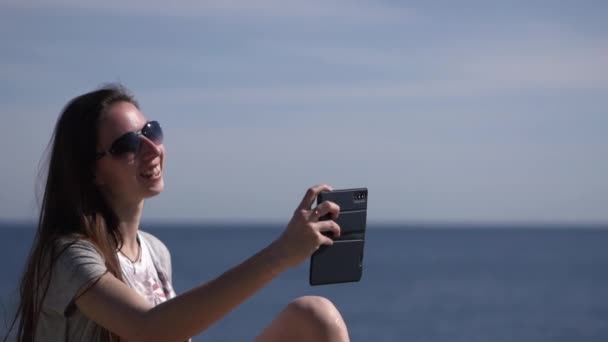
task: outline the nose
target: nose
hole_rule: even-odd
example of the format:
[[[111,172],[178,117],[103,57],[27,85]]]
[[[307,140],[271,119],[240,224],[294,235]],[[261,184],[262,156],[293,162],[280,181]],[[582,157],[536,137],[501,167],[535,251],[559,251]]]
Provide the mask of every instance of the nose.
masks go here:
[[[161,154],[162,150],[162,144],[156,144],[145,136],[141,135],[140,137],[141,141],[140,150],[139,152],[142,157],[155,157]]]

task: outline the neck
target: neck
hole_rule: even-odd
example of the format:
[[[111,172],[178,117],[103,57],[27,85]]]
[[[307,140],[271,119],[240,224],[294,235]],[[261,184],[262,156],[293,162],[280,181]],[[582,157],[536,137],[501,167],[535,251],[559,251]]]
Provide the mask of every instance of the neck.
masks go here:
[[[139,229],[141,217],[143,211],[144,201],[143,200],[133,203],[112,203],[112,208],[118,217],[119,221],[118,229],[119,229],[123,242],[122,249],[124,251],[137,251],[138,249],[137,234]]]

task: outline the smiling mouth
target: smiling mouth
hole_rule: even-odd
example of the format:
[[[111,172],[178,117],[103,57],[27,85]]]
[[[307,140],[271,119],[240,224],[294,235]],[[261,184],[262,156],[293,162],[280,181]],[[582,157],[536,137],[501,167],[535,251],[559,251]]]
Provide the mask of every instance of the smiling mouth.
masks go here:
[[[154,167],[145,171],[145,172],[140,173],[140,176],[146,179],[150,179],[157,178],[159,177],[161,173],[161,169],[160,165],[158,165]]]

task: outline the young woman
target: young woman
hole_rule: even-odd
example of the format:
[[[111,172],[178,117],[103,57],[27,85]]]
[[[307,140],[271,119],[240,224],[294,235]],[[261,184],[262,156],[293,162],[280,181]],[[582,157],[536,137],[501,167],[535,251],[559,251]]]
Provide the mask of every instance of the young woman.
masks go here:
[[[324,202],[310,209],[319,191],[332,190],[326,184],[309,188],[281,236],[259,252],[215,279],[176,297],[171,284],[171,267],[169,251],[161,241],[139,229],[145,199],[160,193],[164,187],[163,172],[165,157],[162,128],[157,121],[148,121],[129,92],[120,85],[111,85],[74,98],[65,108],[56,125],[49,162],[45,189],[37,232],[20,286],[21,302],[13,325],[19,341],[183,341],[205,330],[263,287],[280,273],[301,263],[323,244],[331,244],[332,240],[321,233],[328,232],[339,235],[339,227],[334,221],[318,221],[319,217],[329,213],[336,218],[340,209],[335,203]],[[329,300],[321,297],[307,296],[293,300],[257,337],[256,341],[349,341],[348,332],[341,315]]]

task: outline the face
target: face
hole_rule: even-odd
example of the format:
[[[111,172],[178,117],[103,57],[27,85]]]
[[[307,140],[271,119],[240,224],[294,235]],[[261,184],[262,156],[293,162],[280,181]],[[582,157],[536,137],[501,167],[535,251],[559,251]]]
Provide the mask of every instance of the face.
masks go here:
[[[117,155],[106,153],[96,161],[96,170],[95,181],[108,200],[115,203],[127,203],[136,204],[149,197],[159,194],[164,188],[163,172],[164,160],[164,145],[156,144],[147,137],[140,135],[140,149],[136,152],[129,152]],[[98,141],[97,148],[98,152],[110,150],[114,141],[126,133],[140,131],[148,121],[142,113],[132,104],[128,102],[118,102],[110,107],[109,111],[101,117],[98,127]]]

